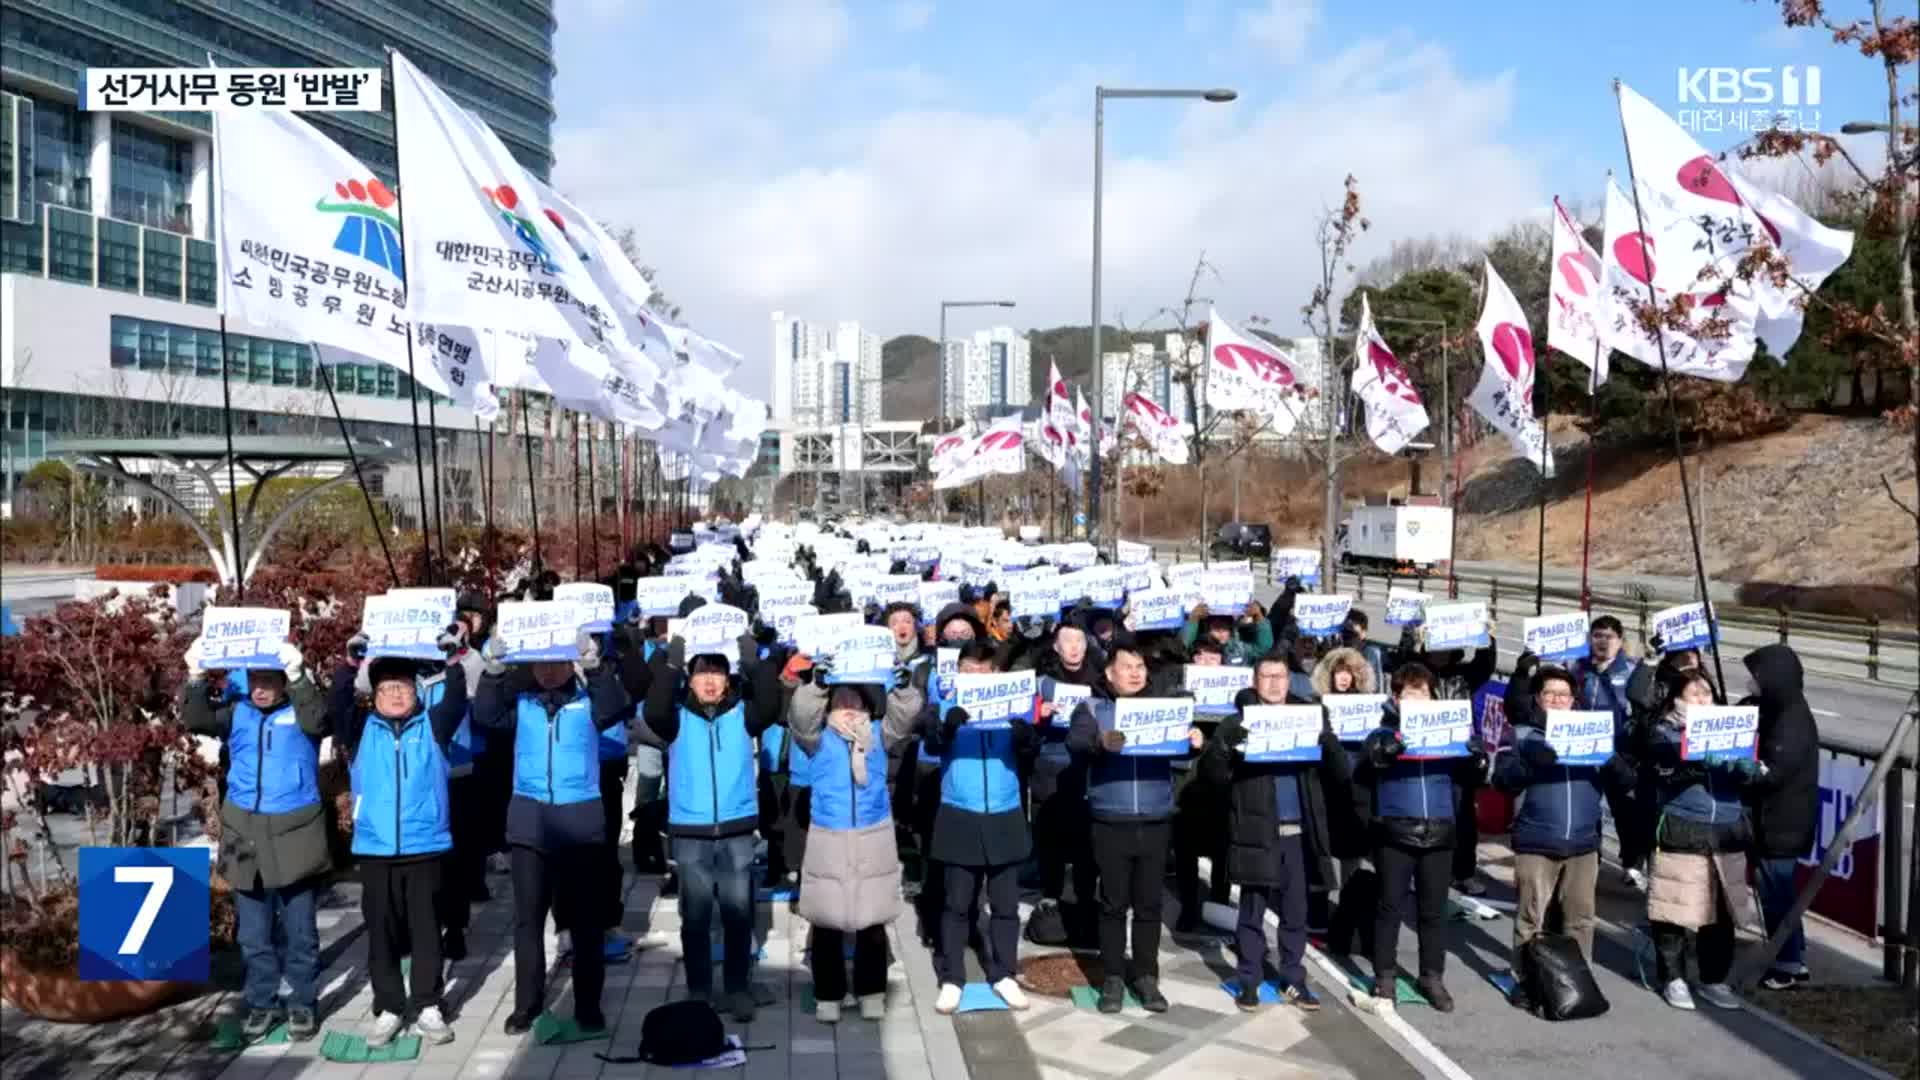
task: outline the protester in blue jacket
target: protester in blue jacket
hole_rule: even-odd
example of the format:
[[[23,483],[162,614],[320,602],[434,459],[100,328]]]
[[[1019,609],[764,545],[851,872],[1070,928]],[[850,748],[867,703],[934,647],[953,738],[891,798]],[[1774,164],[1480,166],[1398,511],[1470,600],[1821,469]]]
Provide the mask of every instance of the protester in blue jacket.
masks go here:
[[[1613,712],[1615,717],[1616,739],[1623,743],[1630,737],[1630,723],[1634,709],[1630,684],[1640,663],[1626,654],[1624,627],[1617,617],[1602,614],[1590,623],[1589,656],[1576,660],[1570,670],[1575,680],[1577,709]],[[1611,789],[1606,797],[1621,840],[1621,860],[1624,882],[1637,889],[1646,888],[1643,867],[1651,851],[1653,815],[1651,807],[1643,805],[1632,788]]]
[[[751,875],[759,813],[756,773],[756,740],[782,718],[781,664],[768,662],[751,665],[751,681],[734,677],[728,656],[706,652],[688,658],[685,640],[675,637],[666,652],[656,652],[643,716],[646,730],[667,750],[668,834],[679,883],[681,938],[690,997],[712,998],[711,926],[717,905],[723,932],[723,989],[728,1010],[741,1022],[751,1021],[756,1005],[748,982],[753,950],[753,886]]]
[[[1158,957],[1164,875],[1171,847],[1174,804],[1172,761],[1170,757],[1124,755],[1125,735],[1113,728],[1116,701],[1143,695],[1148,686],[1149,668],[1136,640],[1118,633],[1107,649],[1107,665],[1094,688],[1095,698],[1075,711],[1068,737],[1069,748],[1088,762],[1088,796],[1093,856],[1100,869],[1100,941],[1105,977],[1099,1004],[1100,1012],[1119,1013],[1127,991],[1127,919],[1132,910],[1133,992],[1145,1009],[1164,1013],[1170,1005],[1158,986]],[[1197,727],[1188,729],[1188,753],[1199,750],[1204,738]]]
[[[450,750],[457,730],[469,721],[465,673],[435,665],[432,702],[421,694],[421,665],[411,659],[384,657],[364,662],[372,710],[355,707],[356,663],[340,666],[332,679],[328,715],[333,736],[349,761],[354,813],[352,849],[361,873],[363,917],[369,938],[367,972],[375,994],[366,1039],[369,1046],[384,1046],[398,1036],[410,1005],[416,1033],[433,1044],[449,1043],[455,1037],[443,1014],[442,915],[454,844],[449,798]],[[413,956],[410,995],[399,965],[402,955]],[[442,648],[451,651],[459,643],[449,634],[441,639]]]
[[[600,731],[623,724],[632,714],[632,703],[613,663],[602,663],[598,643],[584,632],[578,636],[578,661],[548,661],[508,665],[506,643],[496,635],[481,653],[487,665],[472,704],[473,723],[490,736],[511,737],[513,748],[513,791],[507,812],[506,839],[510,852],[515,910],[515,1006],[504,1025],[508,1035],[529,1031],[542,1008],[546,986],[545,925],[550,910],[572,941],[575,1019],[584,1030],[597,1031],[606,1026],[599,1003],[604,979],[601,914],[591,883],[599,879],[605,828],[598,784]]]
[[[303,1041],[318,1033],[318,935],[315,893],[331,862],[318,780],[319,745],[326,728],[324,701],[305,674],[300,650],[289,642],[280,649],[280,670],[250,670],[243,698],[218,705],[210,698],[209,673],[197,642],[186,651],[188,678],[182,692],[182,722],[190,732],[224,739],[228,761],[220,816],[221,836],[216,871],[232,886],[238,940],[245,962],[243,1035],[250,1040],[265,1037],[280,1021],[279,987],[284,977],[292,992],[285,1014],[290,1038]]]
[[[1477,735],[1470,738],[1466,757],[1438,760],[1402,758],[1408,746],[1399,733],[1401,702],[1433,700],[1434,676],[1425,665],[1411,661],[1398,666],[1391,675],[1391,696],[1379,727],[1366,738],[1354,783],[1370,792],[1369,815],[1373,845],[1372,857],[1379,880],[1373,956],[1375,987],[1371,995],[1356,988],[1349,998],[1360,1009],[1386,1016],[1394,1011],[1398,967],[1397,943],[1410,884],[1416,896],[1416,924],[1419,940],[1419,990],[1438,1012],[1452,1012],[1455,1003],[1444,985],[1446,903],[1456,832],[1455,817],[1458,787],[1472,788],[1486,774],[1486,757]]]
[[[903,756],[900,787],[910,790],[909,808],[902,813],[908,818],[921,859],[923,875],[916,907],[922,945],[937,948],[945,915],[945,870],[938,860],[934,836],[942,802],[945,771],[940,749],[924,736],[938,719],[922,722],[922,737],[914,742],[910,766]],[[988,641],[987,629],[968,603],[956,602],[943,606],[928,629],[933,641],[923,649],[915,678],[929,707],[938,696],[937,659],[940,648],[959,648],[973,641]]]
[[[929,697],[919,725],[924,744],[942,760],[939,806],[934,819],[931,854],[944,868],[944,903],[938,957],[940,985],[935,1010],[948,1015],[958,1008],[965,977],[965,955],[976,897],[984,884],[990,907],[987,980],[1010,1008],[1026,1009],[1030,1001],[1013,977],[1019,936],[1018,870],[1030,852],[1030,834],[1021,802],[1021,783],[1038,751],[1039,738],[1031,723],[1016,720],[1008,730],[982,729],[970,726],[968,712],[936,694]],[[959,647],[958,673],[991,673],[1000,670],[996,643],[982,638]]]
[[[1509,999],[1518,1008],[1531,1009],[1525,946],[1544,929],[1551,904],[1560,904],[1565,933],[1575,939],[1584,955],[1591,963],[1603,793],[1613,784],[1632,781],[1632,768],[1616,755],[1603,765],[1563,765],[1546,738],[1545,724],[1548,711],[1573,709],[1575,701],[1574,677],[1564,668],[1552,666],[1538,668],[1531,677],[1535,706],[1526,712],[1527,722],[1511,728],[1508,741],[1496,756],[1493,778],[1496,785],[1521,797],[1511,832],[1517,899],[1512,946],[1516,987]]]

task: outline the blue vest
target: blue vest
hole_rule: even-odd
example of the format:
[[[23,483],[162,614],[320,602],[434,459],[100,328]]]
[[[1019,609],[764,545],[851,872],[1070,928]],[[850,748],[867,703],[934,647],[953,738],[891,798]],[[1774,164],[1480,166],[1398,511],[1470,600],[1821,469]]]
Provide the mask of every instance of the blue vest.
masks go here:
[[[871,721],[871,741],[866,754],[867,784],[855,787],[852,771],[852,746],[829,728],[823,734],[821,743],[810,763],[812,797],[811,821],[814,826],[834,830],[845,830],[865,828],[889,820],[890,806],[887,785],[887,754],[882,743],[881,721]]]
[[[1000,813],[1018,809],[1020,802],[1020,784],[1016,765],[1012,731],[1005,729],[988,731],[963,724],[946,750],[945,765],[941,780],[941,802],[974,813]]]
[[[423,710],[404,720],[398,731],[377,715],[367,717],[350,769],[354,800],[354,832],[351,851],[356,855],[383,856],[420,855],[449,850],[452,846],[448,797],[449,757],[434,740],[428,715]]]
[[[455,777],[471,775],[476,757],[485,752],[487,745],[485,734],[474,727],[471,721],[472,713],[469,705],[447,748],[451,768],[450,775]],[[442,701],[446,694],[446,678],[465,678],[465,671],[457,665],[449,664],[440,677],[423,681],[421,687],[421,699],[428,713]]]
[[[514,794],[542,803],[564,805],[599,800],[598,732],[594,726],[590,701],[585,691],[580,690],[550,718],[546,708],[534,693],[523,693],[517,702],[514,756]]]
[[[299,729],[291,702],[264,716],[249,700],[234,704],[228,742],[227,801],[236,807],[260,814],[283,814],[308,807],[321,801],[317,781],[319,741]]]
[[[769,727],[759,738],[758,763],[762,772],[770,774],[779,771],[782,760],[788,753],[790,741],[786,727],[781,726]]]
[[[791,744],[788,762],[789,774],[789,786],[793,789],[811,788],[813,771],[812,758],[796,744]]]
[[[745,705],[738,701],[712,721],[694,709],[681,704],[679,733],[668,749],[669,825],[716,827],[737,821],[757,822],[758,806],[753,742],[745,727]]]

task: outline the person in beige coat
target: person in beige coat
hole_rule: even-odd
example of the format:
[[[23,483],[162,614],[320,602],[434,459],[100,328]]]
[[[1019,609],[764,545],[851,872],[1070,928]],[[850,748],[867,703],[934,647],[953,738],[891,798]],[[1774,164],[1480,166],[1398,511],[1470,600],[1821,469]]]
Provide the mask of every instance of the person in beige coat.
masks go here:
[[[846,936],[852,934],[852,990],[859,1000],[862,1018],[877,1021],[884,1017],[887,956],[886,927],[899,911],[900,869],[887,782],[887,754],[911,738],[922,695],[904,679],[892,691],[877,685],[824,686],[815,681],[796,686],[789,708],[789,729],[796,745],[810,757],[811,811],[797,911],[811,926],[810,965],[814,981],[817,1018],[824,1023],[837,1023],[847,991]]]

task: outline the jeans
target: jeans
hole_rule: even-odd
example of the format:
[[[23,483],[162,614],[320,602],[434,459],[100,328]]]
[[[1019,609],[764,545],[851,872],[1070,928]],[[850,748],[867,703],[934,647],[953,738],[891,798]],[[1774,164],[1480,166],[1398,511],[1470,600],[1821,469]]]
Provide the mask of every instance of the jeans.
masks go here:
[[[1242,986],[1253,987],[1261,983],[1266,951],[1264,916],[1269,905],[1278,912],[1278,970],[1283,985],[1305,985],[1303,960],[1307,936],[1308,876],[1305,865],[1305,846],[1301,835],[1277,837],[1278,866],[1283,880],[1278,887],[1242,886],[1236,932],[1238,958],[1237,971]]]
[[[1775,933],[1797,897],[1795,878],[1796,859],[1792,857],[1754,859],[1760,901],[1769,938]],[[1804,967],[1805,935],[1802,920],[1796,918],[1772,966],[1776,970],[1798,972]]]
[[[1127,970],[1129,909],[1131,912],[1133,977],[1157,979],[1163,885],[1172,829],[1168,822],[1116,824],[1094,820],[1092,827],[1092,853],[1100,869],[1100,906],[1099,935],[1106,978],[1125,977]]]
[[[998,866],[976,867],[943,863],[945,880],[939,956],[940,982],[965,985],[965,958],[977,894],[984,880],[990,909],[986,981],[993,984],[1012,975],[1017,952],[1020,926],[1018,876],[1019,864],[1011,863]]]
[[[543,938],[550,909],[559,927],[570,934],[573,949],[572,974],[576,1015],[598,1016],[604,979],[604,954],[601,927],[591,891],[600,851],[595,845],[576,845],[543,852],[517,844],[510,849],[514,901],[515,1013],[529,1017],[539,1013],[545,997],[547,969]]]
[[[845,954],[848,935],[844,931],[815,926],[811,932],[810,965],[817,1002],[840,1003],[847,995],[847,969],[849,961]],[[853,949],[851,960],[853,993],[860,998],[885,993],[887,981],[888,949],[886,925],[879,925],[861,929],[852,935]]]
[[[404,1015],[409,1005],[415,1010],[440,1006],[444,985],[438,912],[444,905],[445,874],[453,864],[452,854],[422,859],[361,858],[362,907],[368,941],[368,970],[375,1012]],[[411,997],[401,975],[400,956],[410,953],[413,960],[411,971]]]
[[[1447,895],[1453,852],[1449,848],[1415,849],[1388,843],[1375,848],[1373,858],[1380,882],[1374,933],[1374,964],[1377,995],[1392,998],[1397,970],[1397,941],[1410,882],[1416,895],[1416,920],[1420,975],[1438,977],[1444,972]]]
[[[751,870],[755,845],[752,833],[722,838],[673,837],[672,851],[679,878],[679,910],[688,989],[695,996],[707,996],[712,990],[711,927],[717,900],[723,935],[723,988],[727,994],[748,992],[754,915]]]
[[[279,986],[283,975],[292,988],[291,1005],[317,1010],[317,978],[319,966],[319,940],[316,912],[316,880],[310,879],[285,887],[232,892],[237,918],[237,936],[245,961],[243,998],[250,1009],[271,1009],[277,1006]],[[281,943],[276,943],[276,923],[281,933]]]

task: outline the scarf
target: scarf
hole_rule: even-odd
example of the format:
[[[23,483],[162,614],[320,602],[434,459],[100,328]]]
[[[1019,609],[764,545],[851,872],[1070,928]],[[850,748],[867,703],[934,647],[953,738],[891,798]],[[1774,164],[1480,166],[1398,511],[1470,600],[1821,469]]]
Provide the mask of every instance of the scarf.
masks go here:
[[[860,713],[857,719],[848,719],[848,714],[838,710],[829,710],[828,723],[832,730],[849,744],[852,775],[856,787],[864,787],[868,781],[868,754],[871,744],[872,731],[870,719]]]

